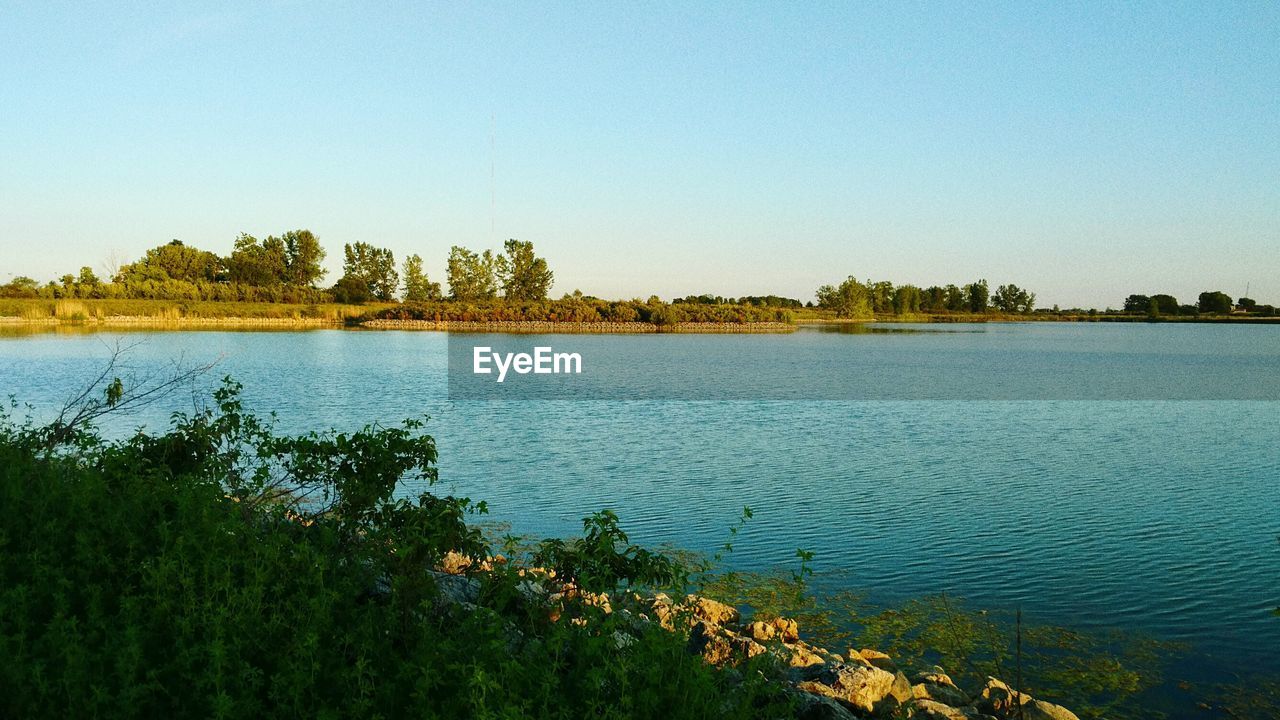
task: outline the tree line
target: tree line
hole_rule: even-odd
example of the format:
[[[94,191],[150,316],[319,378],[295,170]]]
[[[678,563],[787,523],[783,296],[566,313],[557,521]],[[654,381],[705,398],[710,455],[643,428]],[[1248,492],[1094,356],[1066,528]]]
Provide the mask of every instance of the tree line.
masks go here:
[[[998,286],[993,294],[985,278],[962,286],[953,284],[923,288],[909,284],[896,286],[888,281],[861,281],[852,275],[838,285],[822,285],[816,292],[819,307],[833,311],[840,317],[855,318],[873,317],[877,315],[905,315],[921,313],[985,313],[995,311],[1012,314],[1032,313],[1035,306],[1035,294],[1012,284]]]
[[[789,308],[793,309],[806,307],[805,303],[798,299],[783,297],[775,295],[753,296],[743,296],[737,298],[708,294],[692,295],[672,300],[674,304],[704,305],[738,305],[779,308]],[[807,307],[812,307],[814,303],[810,302]]]
[[[235,239],[231,253],[224,256],[174,240],[149,250],[139,259],[110,270],[105,281],[89,266],[42,285],[30,277],[20,276],[0,286],[0,298],[112,298],[302,303],[391,301],[422,302],[446,299],[440,283],[429,279],[420,254],[409,255],[398,265],[392,250],[361,241],[343,245],[343,275],[330,287],[320,285],[327,272],[322,264],[327,254],[312,231],[301,229],[262,239],[243,233]],[[473,301],[492,300],[534,301],[546,299],[555,277],[545,258],[537,256],[531,241],[507,240],[502,253],[476,252],[456,245],[450,250],[447,273],[448,299]]]
[[[1142,314],[1152,318],[1163,316],[1197,316],[1203,314],[1212,314],[1221,315],[1239,313],[1270,317],[1277,315],[1277,307],[1267,304],[1260,304],[1252,298],[1242,297],[1233,303],[1231,296],[1221,291],[1207,291],[1200,293],[1195,304],[1181,304],[1174,296],[1167,294],[1157,294],[1149,296],[1140,294],[1130,294],[1123,303],[1123,311],[1127,313]]]
[[[45,284],[21,275],[0,286],[0,298],[117,298],[235,302],[321,303],[410,302],[459,301],[489,306],[491,301],[536,303],[547,300],[555,277],[546,259],[537,255],[532,242],[508,239],[500,252],[451,246],[446,267],[447,292],[427,275],[421,255],[411,254],[398,264],[392,250],[361,241],[343,245],[343,275],[331,286],[323,286],[325,250],[311,230],[298,229],[260,239],[242,232],[234,241],[231,253],[223,256],[174,240],[146,251],[140,259],[109,270],[105,281],[87,266]],[[816,306],[847,318],[918,314],[983,313],[1027,314],[1035,311],[1036,294],[1013,284],[999,285],[993,292],[985,279],[961,285],[919,287],[849,277],[837,285],[823,285],[816,290]],[[1243,296],[1236,301],[1222,291],[1205,291],[1194,304],[1183,304],[1170,294],[1131,294],[1124,300],[1122,312],[1152,317],[1242,313],[1260,316],[1276,316],[1276,307]],[[814,306],[814,302],[772,295],[729,297],[703,293],[674,299],[670,305],[684,308],[678,314],[699,318],[753,315],[733,312],[709,313],[699,307],[734,306],[787,310]],[[625,301],[633,312],[600,307],[596,313],[606,321],[624,316],[646,317],[653,301]],[[530,310],[531,315],[560,315],[559,310]]]

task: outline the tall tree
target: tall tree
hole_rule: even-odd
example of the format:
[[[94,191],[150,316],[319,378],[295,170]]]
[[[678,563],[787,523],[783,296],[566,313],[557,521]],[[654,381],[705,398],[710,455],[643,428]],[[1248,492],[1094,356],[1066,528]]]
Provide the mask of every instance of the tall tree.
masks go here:
[[[386,248],[379,248],[363,242],[344,245],[344,275],[335,286],[335,292],[340,286],[348,297],[358,297],[353,291],[357,284],[363,284],[367,291],[368,296],[384,301],[390,301],[394,299],[399,283],[399,278],[392,251]]]
[[[284,233],[283,238],[287,270],[286,282],[298,286],[313,287],[327,272],[321,265],[326,255],[317,238],[310,230],[300,229]]]
[[[506,255],[498,257],[496,261],[497,273],[503,289],[504,297],[511,300],[541,300],[546,298],[554,279],[554,274],[549,268],[546,260],[535,255],[532,242],[508,239],[504,247]]]
[[[967,302],[967,308],[970,312],[977,313],[986,312],[988,308],[989,290],[987,281],[983,279],[966,286],[965,291]]]
[[[406,257],[403,268],[403,299],[407,302],[418,302],[430,300],[437,300],[441,298],[441,285],[437,282],[431,282],[423,269],[423,263],[420,255],[414,254]]]
[[[469,249],[458,246],[452,246],[448,260],[447,278],[452,298],[460,300],[473,300],[490,299],[496,297],[498,285],[497,276],[497,262],[492,253],[487,250],[482,254],[478,255]]]

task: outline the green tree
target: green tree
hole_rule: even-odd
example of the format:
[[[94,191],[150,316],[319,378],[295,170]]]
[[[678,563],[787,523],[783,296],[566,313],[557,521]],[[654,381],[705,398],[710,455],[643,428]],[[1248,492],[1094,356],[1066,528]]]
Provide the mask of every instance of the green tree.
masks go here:
[[[997,308],[1006,313],[1029,313],[1034,308],[1035,294],[1012,284],[999,286],[992,297],[992,304]]]
[[[369,298],[385,301],[393,300],[399,285],[399,275],[396,269],[392,250],[385,248],[379,248],[363,242],[344,245],[344,276],[334,288],[335,296],[341,286],[346,297],[359,297],[361,293],[355,292],[358,282],[363,284]],[[349,300],[356,303],[360,300]]]
[[[1157,313],[1162,313],[1171,315],[1175,315],[1179,314],[1179,301],[1174,297],[1167,294],[1158,294],[1151,296],[1148,300],[1149,306],[1154,306]]]
[[[37,281],[27,276],[16,276],[6,284],[0,287],[0,297],[14,298],[37,297],[39,290],[39,285]]]
[[[921,309],[927,312],[939,312],[947,309],[946,296],[946,292],[944,288],[935,285],[928,288],[923,291],[921,301]]]
[[[420,255],[414,254],[406,258],[403,268],[403,299],[408,302],[417,302],[442,299],[440,283],[430,281],[423,269],[423,263]]]
[[[334,301],[340,303],[361,304],[373,299],[368,283],[359,278],[345,275],[336,282],[331,290]]]
[[[1123,307],[1125,312],[1143,313],[1147,312],[1152,300],[1147,295],[1131,294],[1125,299]]]
[[[895,289],[893,295],[893,309],[896,314],[910,314],[920,312],[924,295],[920,288],[913,285],[902,285]]]
[[[986,312],[988,308],[989,290],[987,281],[983,279],[965,286],[965,293],[967,301],[967,309],[973,313],[979,313]]]
[[[255,238],[245,233],[236,238],[233,251],[225,261],[228,277],[232,282],[251,286],[266,287],[278,285],[284,282],[287,266],[284,243],[278,238],[270,237],[261,243]]]
[[[126,282],[144,280],[164,280],[169,279],[193,283],[212,281],[216,279],[222,270],[222,260],[213,253],[185,245],[181,241],[174,239],[167,244],[148,250],[142,259],[121,269],[121,273]]]
[[[873,313],[881,314],[885,314],[894,312],[893,298],[894,294],[894,288],[893,283],[886,281],[873,282],[869,279],[865,284],[870,295]]]
[[[497,261],[488,249],[479,255],[468,249],[458,246],[452,246],[448,260],[447,277],[451,295],[456,300],[472,300],[491,299],[496,297],[498,288],[497,271]]]
[[[962,312],[968,308],[968,299],[964,290],[953,284],[948,284],[945,288],[945,307],[948,311],[955,312]]]
[[[1202,313],[1221,314],[1227,314],[1231,312],[1233,305],[1231,297],[1220,291],[1207,291],[1200,294],[1198,300],[1198,308]]]
[[[554,276],[545,259],[535,256],[532,242],[510,239],[505,242],[505,256],[498,256],[495,262],[497,275],[502,286],[504,297],[510,300],[542,300],[547,298]]]
[[[832,310],[840,317],[851,318],[872,317],[873,313],[870,291],[867,286],[859,282],[854,276],[850,276],[838,286],[824,285],[816,291],[819,307]]]
[[[286,265],[286,282],[301,287],[314,287],[327,272],[321,265],[326,255],[317,238],[311,231],[303,229],[286,232],[283,237]]]

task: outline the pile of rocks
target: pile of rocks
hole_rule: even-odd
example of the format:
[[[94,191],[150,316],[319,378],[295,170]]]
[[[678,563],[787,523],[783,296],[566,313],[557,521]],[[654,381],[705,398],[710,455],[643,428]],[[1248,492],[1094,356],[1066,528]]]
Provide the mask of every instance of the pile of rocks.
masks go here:
[[[550,618],[582,624],[587,620],[574,610],[588,605],[609,614],[619,612],[637,627],[655,623],[669,631],[687,633],[689,650],[717,667],[729,668],[766,654],[780,670],[775,681],[785,683],[797,698],[798,718],[805,720],[848,720],[856,718],[908,718],[920,720],[1079,720],[1075,714],[1063,707],[1020,693],[998,679],[989,677],[982,687],[966,693],[938,666],[910,672],[898,666],[889,655],[870,649],[851,649],[841,654],[804,642],[794,618],[744,619],[737,608],[706,597],[690,595],[678,600],[661,593],[646,597],[631,592],[614,599],[603,593],[589,593],[556,578],[554,571],[532,568],[518,570],[523,579],[522,590],[528,599],[545,605]],[[490,571],[501,559],[475,562],[451,552],[435,570],[446,601],[465,605],[476,601],[478,581],[467,575]],[[615,637],[620,649],[632,641],[628,636]]]

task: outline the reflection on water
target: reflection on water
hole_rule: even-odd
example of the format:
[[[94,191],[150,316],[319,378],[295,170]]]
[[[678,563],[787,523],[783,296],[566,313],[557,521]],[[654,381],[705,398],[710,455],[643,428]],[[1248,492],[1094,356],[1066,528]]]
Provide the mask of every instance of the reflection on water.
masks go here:
[[[864,334],[918,334],[941,333],[981,333],[985,331],[980,327],[975,327],[971,324],[928,324],[864,322],[845,322],[843,323],[813,323],[798,325],[800,330],[814,330],[818,332],[855,335]]]

